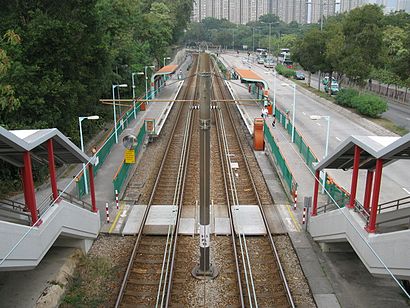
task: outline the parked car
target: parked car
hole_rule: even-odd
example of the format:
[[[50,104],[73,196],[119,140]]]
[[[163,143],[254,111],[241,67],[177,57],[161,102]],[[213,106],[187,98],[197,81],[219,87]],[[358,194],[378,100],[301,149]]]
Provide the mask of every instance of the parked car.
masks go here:
[[[322,80],[322,84],[325,85],[327,85],[329,81],[329,76],[325,76]],[[333,76],[332,79],[332,83],[336,83],[335,82],[337,83],[337,81]]]
[[[296,71],[295,74],[295,79],[300,80],[305,80],[305,76],[302,72]]]
[[[268,68],[272,68],[274,67],[274,63],[273,60],[265,60],[264,63],[264,67]]]
[[[339,86],[337,82],[335,81],[331,83],[331,89],[330,87],[331,93],[331,95],[334,95],[338,93],[339,91]],[[324,88],[325,92],[329,93],[329,89],[328,84],[325,84]]]
[[[259,64],[264,64],[264,59],[262,57],[258,57],[257,62]]]

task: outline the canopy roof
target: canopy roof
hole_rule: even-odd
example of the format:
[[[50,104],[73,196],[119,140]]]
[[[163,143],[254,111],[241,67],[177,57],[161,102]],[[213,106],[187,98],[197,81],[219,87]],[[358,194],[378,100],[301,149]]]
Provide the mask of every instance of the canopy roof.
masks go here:
[[[48,161],[47,140],[53,139],[54,158],[61,163],[86,163],[91,159],[56,128],[49,129],[29,130],[13,130],[9,131],[0,126],[0,159],[8,162],[18,167],[24,166],[23,159],[23,152],[30,151],[32,155],[32,158],[42,163],[47,163]]]
[[[235,67],[234,69],[235,71],[239,76],[242,80],[250,82],[258,82],[263,83],[264,87],[266,90],[269,88],[267,82],[264,80],[257,74],[253,71],[248,69],[240,69]]]
[[[330,169],[342,169],[346,170],[353,167],[354,157],[354,149],[356,145],[362,149],[359,166],[360,169],[374,169],[377,159],[383,159],[383,166],[400,159],[410,159],[410,133],[402,137],[370,136],[351,136],[341,143],[336,149],[336,150],[321,161],[315,166],[315,170]]]
[[[178,67],[178,65],[168,65],[163,67],[154,74],[157,75],[163,74],[163,75],[167,74],[171,74],[175,72]]]

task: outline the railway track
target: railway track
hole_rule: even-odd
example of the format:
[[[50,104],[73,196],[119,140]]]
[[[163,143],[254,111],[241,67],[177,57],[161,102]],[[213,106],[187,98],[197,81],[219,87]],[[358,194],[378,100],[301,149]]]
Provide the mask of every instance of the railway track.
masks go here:
[[[163,307],[168,287],[169,260],[175,243],[174,239],[178,225],[178,209],[173,210],[174,215],[170,219],[167,235],[145,235],[144,230],[149,211],[154,205],[167,205],[177,207],[180,203],[181,191],[184,181],[184,172],[186,161],[186,154],[192,125],[190,107],[187,103],[177,103],[178,115],[175,123],[160,166],[158,175],[139,231],[116,303],[116,307],[154,306]],[[191,77],[188,81],[179,99],[195,99],[196,77]],[[190,75],[195,75],[197,60],[190,70]]]
[[[211,229],[215,229],[216,217],[227,222],[231,231],[230,236],[211,235],[211,259],[220,271],[219,277],[210,283],[192,278],[191,271],[199,259],[198,236],[177,236],[180,219],[192,220],[197,227],[199,212],[199,110],[187,103],[180,103],[175,105],[178,109],[178,115],[160,167],[148,205],[116,303],[116,307],[185,307],[189,306],[202,307],[220,307],[224,306],[239,307],[292,307],[293,303],[267,222],[263,212],[263,204],[269,203],[268,198],[259,196],[248,161],[235,124],[231,110],[232,104],[219,103],[213,105],[211,124]],[[267,232],[267,236],[248,236],[234,233],[233,214],[232,205],[259,205]],[[145,235],[143,227],[148,215],[148,209],[156,205],[167,205],[174,206],[174,214],[171,218],[167,235]],[[231,99],[219,74],[214,69],[212,82],[214,99],[224,100]],[[191,100],[196,99],[195,78],[190,78],[180,99]],[[196,61],[190,72],[190,76],[195,75]],[[232,168],[236,163],[239,168]],[[212,297],[212,304],[207,302]]]

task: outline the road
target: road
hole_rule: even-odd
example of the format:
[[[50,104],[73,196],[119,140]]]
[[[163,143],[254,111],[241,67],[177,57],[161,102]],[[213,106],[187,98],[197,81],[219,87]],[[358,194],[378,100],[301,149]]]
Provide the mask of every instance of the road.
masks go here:
[[[327,121],[324,119],[314,121],[309,117],[312,115],[330,116],[329,154],[344,140],[352,135],[375,135],[375,133],[366,128],[349,118],[349,113],[343,114],[323,104],[318,102],[311,96],[297,90],[296,93],[296,111],[295,116],[296,127],[302,134],[307,144],[309,144],[319,159],[324,156],[326,141],[327,125]],[[410,184],[408,173],[404,170],[410,170],[410,161],[401,160],[391,164],[383,169],[382,192],[380,199],[381,202],[392,200],[410,195]],[[270,87],[270,97],[273,93],[274,76],[263,65],[243,63],[242,58],[234,55],[223,54],[222,57],[234,67],[253,69],[259,76],[267,81]],[[276,92],[277,104],[279,108],[290,110],[290,116],[292,117],[293,94],[292,81],[281,78],[276,78]],[[350,181],[351,177],[349,172],[331,170],[330,173],[340,185],[350,191]],[[364,189],[364,172],[360,173],[358,190]]]
[[[405,104],[401,104],[394,102],[388,101],[388,110],[382,114],[382,117],[387,119],[391,121],[397,125],[405,128],[410,131],[410,106]],[[317,74],[312,74],[311,79],[311,86],[317,89],[318,83],[319,82]],[[324,92],[323,86],[321,83],[320,90]],[[305,81],[307,85],[307,77]],[[304,74],[307,76],[307,73]]]

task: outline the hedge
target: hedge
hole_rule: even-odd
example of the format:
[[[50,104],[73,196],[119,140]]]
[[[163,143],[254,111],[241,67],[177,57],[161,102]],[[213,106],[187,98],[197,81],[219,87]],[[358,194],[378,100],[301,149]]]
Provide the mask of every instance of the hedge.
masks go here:
[[[380,116],[383,112],[387,111],[387,102],[381,98],[377,96],[370,94],[362,94],[353,98],[352,102],[357,111],[362,114],[374,118],[380,117]]]
[[[337,94],[335,98],[337,104],[347,107],[355,107],[353,104],[353,100],[357,95],[358,97],[359,93],[357,90],[351,89],[341,89]]]
[[[276,70],[279,74],[284,76],[285,77],[290,78],[295,76],[295,71],[292,69],[290,69],[281,64],[277,64],[276,66]]]

